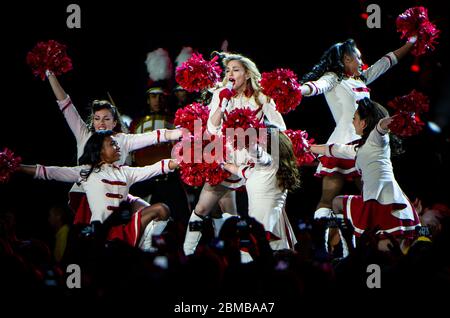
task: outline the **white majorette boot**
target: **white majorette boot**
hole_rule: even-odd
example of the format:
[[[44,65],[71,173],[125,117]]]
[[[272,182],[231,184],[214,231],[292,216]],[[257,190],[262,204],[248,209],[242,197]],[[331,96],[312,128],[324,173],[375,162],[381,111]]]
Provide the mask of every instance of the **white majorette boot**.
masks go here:
[[[187,229],[185,239],[183,246],[183,249],[186,256],[191,255],[194,253],[197,246],[202,236],[202,234],[201,229],[190,230],[193,226],[192,225],[196,222],[203,222],[203,219],[199,216],[193,211],[191,215],[189,220]]]
[[[227,219],[234,216],[237,217],[236,215],[233,215],[229,213],[222,213],[222,217],[220,218],[212,218],[214,226],[215,237],[218,238],[219,236],[220,231],[223,225]]]
[[[158,250],[153,246],[152,245],[152,237],[155,235],[161,235],[161,234],[167,225],[168,221],[169,220],[159,221],[155,221],[153,220],[147,225],[143,234],[140,241],[139,246],[140,249],[146,252],[154,252]]]

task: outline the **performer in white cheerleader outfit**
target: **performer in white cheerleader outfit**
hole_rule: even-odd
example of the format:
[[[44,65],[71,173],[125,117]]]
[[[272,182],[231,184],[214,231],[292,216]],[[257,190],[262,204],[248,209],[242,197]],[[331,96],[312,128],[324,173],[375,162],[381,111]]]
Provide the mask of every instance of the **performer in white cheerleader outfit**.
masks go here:
[[[353,122],[356,133],[362,137],[360,145],[346,145],[335,143],[324,145],[311,145],[311,152],[333,158],[356,159],[356,167],[361,174],[362,182],[362,195],[337,196],[333,201],[333,212],[341,215],[353,224],[355,236],[360,236],[366,228],[380,227],[379,234],[388,233],[401,240],[413,238],[416,226],[420,224],[418,216],[414,208],[395,180],[391,159],[391,150],[388,126],[394,118],[388,116],[387,109],[367,98],[358,102],[358,108],[354,115]],[[387,250],[386,239],[381,241],[380,249]]]
[[[237,165],[228,163],[224,164],[224,169],[242,178],[246,181],[246,188],[248,196],[248,214],[264,225],[271,246],[273,250],[287,249],[293,249],[297,241],[293,230],[287,216],[285,209],[285,205],[288,191],[292,191],[299,187],[300,179],[292,144],[288,136],[276,129],[270,128],[270,134],[280,141],[273,146],[280,146],[275,161],[269,153],[273,153],[269,148],[267,152],[262,150],[262,147],[258,147],[254,154],[250,151],[249,156],[250,164],[238,166]]]
[[[94,132],[86,142],[85,150],[79,161],[82,166],[70,167],[48,167],[40,165],[22,165],[20,171],[34,175],[36,179],[53,180],[68,182],[77,182],[86,195],[88,203],[92,212],[89,223],[99,222],[103,224],[115,211],[120,212],[120,203],[127,201],[129,188],[134,183],[149,179],[155,176],[173,171],[177,165],[174,161],[167,159],[149,166],[137,167],[119,166],[115,164],[120,160],[121,153],[117,141],[112,138],[114,132],[108,130]],[[134,246],[151,248],[151,236],[143,236],[143,230],[148,226],[156,226],[153,223],[167,217],[163,208],[158,206],[144,206],[131,215],[131,219],[126,225],[116,225],[109,228],[107,239],[121,239]]]
[[[336,126],[327,143],[350,144],[359,138],[352,124],[352,119],[357,106],[356,101],[366,97],[370,98],[370,90],[367,86],[392,67],[397,64],[397,61],[407,54],[412,48],[416,38],[411,38],[406,44],[393,52],[388,53],[367,69],[362,71],[363,64],[360,52],[352,39],[334,45],[325,52],[318,64],[313,67],[312,71],[303,77],[301,91],[304,96],[312,96],[323,94],[332,113]],[[354,179],[359,186],[359,176],[354,164],[354,160],[346,160],[334,158],[322,157],[315,176],[323,176],[322,194],[315,213],[315,218],[320,218],[328,214],[333,198],[341,192],[345,179],[350,180]]]
[[[64,91],[55,75],[51,72],[47,70],[47,75],[49,82],[57,100],[58,105],[62,113],[75,137],[77,145],[77,159],[83,154],[84,147],[87,141],[95,131],[108,130],[114,131],[113,137],[117,142],[121,150],[121,155],[115,165],[123,165],[131,151],[149,146],[157,143],[175,140],[179,140],[181,136],[181,130],[175,129],[176,130],[159,129],[151,132],[140,134],[128,134],[122,133],[122,128],[119,114],[116,107],[105,101],[94,101],[92,104],[92,110],[89,126],[84,122],[72,102],[69,95]],[[75,183],[69,193],[70,205],[75,214],[74,224],[89,224],[91,217],[91,212],[84,192],[80,186]],[[163,231],[167,222],[163,218],[161,222],[154,222],[146,231],[146,235],[156,235]],[[150,205],[145,201],[128,193],[128,199],[131,204],[134,211]],[[155,211],[164,211],[164,215],[168,216],[171,212],[166,209],[166,205],[159,204],[154,206]]]
[[[207,125],[208,131],[212,134],[221,134],[223,120],[226,114],[237,108],[243,108],[247,107],[253,110],[258,110],[257,115],[261,122],[265,120],[283,130],[287,129],[281,115],[276,109],[273,100],[262,94],[259,82],[261,75],[254,62],[248,58],[237,54],[219,53],[223,55],[223,62],[225,69],[225,76],[223,80],[223,87],[216,89],[213,93],[212,99],[209,105],[210,112]],[[222,198],[226,195],[232,195],[228,204],[220,204],[224,214],[224,219],[214,220],[216,227],[216,234],[225,218],[237,213],[235,194],[230,190],[239,188],[244,184],[244,180],[237,176],[233,176],[217,186],[212,186],[206,183],[201,192],[198,203],[192,213],[189,222],[200,221],[209,214],[219,201]],[[184,250],[186,255],[193,254],[198,243],[201,237],[201,232],[197,231],[191,231],[188,227],[184,244]],[[240,150],[234,152],[235,164],[240,165],[246,163],[246,149]]]

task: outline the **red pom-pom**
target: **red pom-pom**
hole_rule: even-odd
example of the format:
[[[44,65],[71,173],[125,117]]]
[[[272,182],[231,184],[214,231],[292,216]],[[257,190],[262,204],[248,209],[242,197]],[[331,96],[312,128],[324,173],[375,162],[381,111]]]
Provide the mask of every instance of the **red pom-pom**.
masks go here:
[[[308,139],[308,134],[306,131],[298,130],[293,130],[289,129],[284,132],[290,139],[293,145],[294,154],[297,159],[297,164],[298,166],[310,164],[315,160],[316,156],[310,152],[310,146],[314,144],[315,140],[312,138]]]
[[[415,56],[419,56],[432,51],[436,48],[434,45],[438,43],[436,40],[439,36],[440,30],[438,30],[434,24],[428,21],[426,21],[418,31],[418,38],[416,43],[411,52]]]
[[[408,137],[413,135],[417,135],[421,131],[424,124],[418,115],[411,112],[399,111],[394,117],[393,115],[393,120],[388,127],[392,133],[401,137]]]
[[[38,42],[36,46],[27,54],[26,60],[27,64],[31,67],[34,75],[39,77],[43,80],[45,80],[46,76],[45,74],[46,70],[50,70],[56,75],[60,75],[69,71],[72,70],[72,62],[70,58],[66,53],[66,46],[59,43],[53,40],[49,40],[48,42]]]
[[[300,85],[297,81],[297,77],[294,72],[288,69],[277,69],[271,72],[264,72],[260,81],[260,84],[262,88],[262,92],[267,96],[271,97],[275,101],[277,110],[281,113],[285,114],[295,109],[300,103],[302,99],[302,95],[300,89]]]
[[[207,140],[202,140],[191,135],[175,145],[174,152],[179,163],[180,171],[180,176],[183,182],[191,186],[200,186],[207,182],[211,185],[216,185],[222,182],[232,174],[222,169],[220,165],[221,162],[225,162],[229,155],[228,149],[224,141],[224,137],[213,136],[211,141]],[[221,147],[222,153],[216,153],[216,147],[211,145],[211,143],[216,141],[221,142],[216,145]],[[190,153],[183,154],[183,149],[189,149]],[[216,140],[215,138],[220,138],[220,140]]]
[[[387,105],[397,111],[403,111],[407,112],[420,113],[427,112],[429,109],[429,98],[425,95],[413,89],[409,94],[403,96],[399,96],[395,97],[392,101],[389,101]]]
[[[19,156],[14,156],[13,152],[7,148],[5,148],[3,152],[0,152],[0,183],[5,183],[9,181],[11,175],[20,167],[21,159]]]
[[[201,120],[202,134],[206,130],[207,126],[207,122],[209,115],[209,111],[208,107],[199,103],[192,103],[176,111],[175,116],[174,122],[175,126],[184,128],[188,129],[191,134],[194,134],[194,120]]]
[[[263,126],[259,121],[257,117],[257,111],[252,110],[247,107],[245,108],[237,108],[228,113],[224,122],[222,126],[222,131],[224,135],[226,132],[226,128],[241,128],[245,130],[249,128],[258,128]]]
[[[392,101],[388,102],[388,106],[396,110],[396,114],[393,116],[393,120],[389,126],[392,133],[402,137],[406,137],[418,134],[422,129],[423,123],[418,115],[429,110],[429,98],[425,95],[413,89],[408,95],[397,97],[395,97]]]
[[[416,56],[422,55],[429,51],[433,50],[440,32],[433,23],[429,22],[427,9],[423,7],[413,7],[408,9],[397,17],[396,21],[397,31],[401,33],[401,38],[408,38],[412,36],[417,36],[417,40],[411,53]]]
[[[222,125],[222,134],[228,138],[228,142],[233,145],[234,149],[247,148],[249,147],[249,141],[245,136],[241,136],[246,138],[242,144],[237,142],[243,139],[238,134],[240,130],[236,131],[236,129],[241,128],[244,130],[244,134],[249,128],[254,129],[255,134],[249,134],[249,136],[253,136],[257,137],[257,129],[265,127],[264,124],[260,123],[257,117],[257,111],[252,110],[249,108],[236,108],[228,114]],[[227,133],[227,128],[231,128],[235,130],[233,134]]]
[[[220,81],[221,69],[217,62],[218,56],[216,56],[210,61],[204,60],[201,54],[195,54],[176,69],[176,82],[189,92],[198,92],[201,90],[213,87]]]

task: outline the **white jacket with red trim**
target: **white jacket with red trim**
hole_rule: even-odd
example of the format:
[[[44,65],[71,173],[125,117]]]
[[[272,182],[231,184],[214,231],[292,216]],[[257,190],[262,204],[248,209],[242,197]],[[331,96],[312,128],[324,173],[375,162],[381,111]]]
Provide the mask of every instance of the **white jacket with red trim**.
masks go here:
[[[111,164],[103,164],[98,171],[94,170],[84,182],[80,174],[81,170],[90,169],[89,165],[78,166],[74,167],[58,167],[37,165],[36,172],[34,177],[38,179],[53,180],[68,182],[79,182],[81,190],[86,193],[87,198],[92,214],[91,221],[104,221],[110,216],[113,211],[118,209],[121,202],[126,201],[130,186],[134,183],[152,178],[161,174],[171,172],[168,165],[170,159],[166,159],[149,166],[139,167],[118,166]]]
[[[371,83],[397,63],[397,59],[394,53],[390,52],[384,56],[362,73],[365,78],[365,81],[359,78],[345,77],[340,81],[335,73],[331,72],[325,73],[319,80],[303,83],[311,88],[311,93],[304,96],[311,96],[320,94],[324,94],[325,97],[335,122],[336,127],[326,143],[336,143],[345,144],[360,138],[356,133],[352,124],[353,117],[357,107],[357,101],[366,97],[370,97],[370,90],[365,86]]]
[[[130,152],[158,143],[168,141],[165,137],[165,129],[159,129],[151,132],[140,134],[133,134],[117,133],[112,136],[116,141],[121,150],[121,154],[120,158],[115,164],[123,165]],[[80,158],[83,153],[86,142],[91,137],[92,133],[88,128],[85,122],[83,121],[76,108],[73,104],[68,94],[65,100],[61,101],[57,101],[58,105],[75,137],[77,144],[77,158]],[[83,192],[80,187],[75,184],[70,191]]]
[[[249,108],[252,110],[260,109],[257,115],[261,122],[264,120],[264,116],[266,117],[268,122],[276,126],[282,131],[286,130],[286,126],[282,116],[276,109],[274,101],[261,93],[258,96],[261,107],[257,104],[253,95],[249,99],[243,95],[232,97],[228,102],[226,109],[228,113],[235,109],[244,108]],[[210,110],[207,126],[208,131],[212,134],[221,134],[222,125],[216,126],[210,121],[212,116],[220,106],[220,101],[219,94],[224,88],[219,88],[213,92],[213,96],[209,105],[208,106]]]
[[[346,159],[356,159],[356,168],[360,171],[363,184],[362,194],[364,202],[373,199],[384,205],[391,204],[396,204],[400,209],[394,212],[393,215],[402,219],[409,219],[414,220],[414,213],[406,196],[396,181],[391,160],[391,152],[389,144],[389,136],[388,131],[382,130],[379,123],[377,127],[372,131],[363,145],[357,149],[355,145],[330,144],[326,149],[326,155],[328,156]]]

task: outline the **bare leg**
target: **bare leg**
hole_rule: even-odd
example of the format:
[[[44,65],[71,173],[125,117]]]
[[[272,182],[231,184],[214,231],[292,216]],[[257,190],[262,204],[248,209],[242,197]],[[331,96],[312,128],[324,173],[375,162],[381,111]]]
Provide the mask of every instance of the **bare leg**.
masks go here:
[[[131,203],[131,208],[133,213],[137,212],[139,209],[144,208],[150,206],[150,204],[141,198],[137,197],[137,199],[133,200]]]
[[[322,194],[319,202],[316,209],[323,208],[332,208],[332,200],[339,194],[343,187],[344,183],[344,177],[339,174],[329,176],[325,176],[323,179],[322,190]]]
[[[141,219],[141,229],[145,229],[148,224],[152,221],[165,221],[169,218],[170,214],[170,211],[167,205],[163,203],[157,203],[150,206],[145,207],[142,211],[141,214],[142,214]]]
[[[162,203],[157,203],[150,206],[145,207],[142,211],[141,220],[141,230],[140,237],[139,248],[145,251],[157,251],[152,245],[152,239],[153,235],[160,235],[166,227],[168,218],[170,214],[170,210],[168,206]]]
[[[233,215],[237,215],[236,195],[236,191],[228,190],[230,191],[226,192],[224,196],[219,200],[219,204],[220,208],[223,213],[228,213]]]
[[[205,216],[209,214],[214,208],[218,203],[221,198],[230,190],[223,186],[222,185],[212,186],[206,183],[205,184],[200,194],[198,202],[194,210],[195,213],[200,216]],[[237,208],[234,209],[237,210]]]

